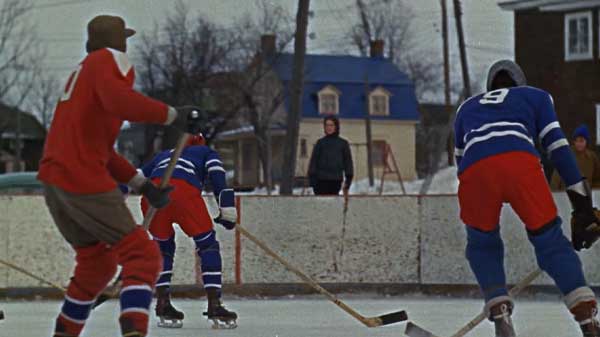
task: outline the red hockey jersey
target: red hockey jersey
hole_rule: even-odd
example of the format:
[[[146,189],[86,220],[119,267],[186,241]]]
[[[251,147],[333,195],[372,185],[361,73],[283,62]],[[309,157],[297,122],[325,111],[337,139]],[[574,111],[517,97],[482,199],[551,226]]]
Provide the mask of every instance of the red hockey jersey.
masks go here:
[[[155,123],[166,123],[168,106],[133,90],[134,71],[125,53],[106,48],[91,53],[83,60],[69,78],[62,96],[56,108],[53,120],[46,140],[43,157],[40,164],[38,179],[72,193],[89,194],[107,192],[117,187],[116,182],[127,183],[136,173],[136,169],[113,149],[123,121]]]

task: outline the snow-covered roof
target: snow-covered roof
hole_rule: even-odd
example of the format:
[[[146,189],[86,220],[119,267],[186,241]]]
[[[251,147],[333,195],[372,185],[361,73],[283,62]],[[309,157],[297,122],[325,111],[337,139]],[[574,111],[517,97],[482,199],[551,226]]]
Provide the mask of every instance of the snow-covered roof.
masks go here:
[[[530,9],[538,9],[541,11],[565,11],[600,6],[600,0],[510,0],[497,3],[502,9],[514,11]]]

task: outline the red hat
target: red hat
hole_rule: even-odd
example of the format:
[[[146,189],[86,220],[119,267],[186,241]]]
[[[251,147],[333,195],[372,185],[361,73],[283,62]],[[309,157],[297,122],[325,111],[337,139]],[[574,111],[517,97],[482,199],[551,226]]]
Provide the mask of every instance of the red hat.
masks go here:
[[[187,141],[186,146],[205,145],[206,145],[206,143],[205,139],[202,134],[203,133],[198,133],[200,134],[190,136]]]

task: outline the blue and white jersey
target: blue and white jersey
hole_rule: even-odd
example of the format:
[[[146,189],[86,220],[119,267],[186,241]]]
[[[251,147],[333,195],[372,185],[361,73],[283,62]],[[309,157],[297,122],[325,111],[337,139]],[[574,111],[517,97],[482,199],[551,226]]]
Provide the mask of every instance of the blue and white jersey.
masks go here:
[[[568,186],[572,185],[582,180],[568,142],[557,120],[551,95],[543,90],[526,86],[521,87],[505,88],[492,91],[469,98],[458,109],[455,122],[455,152],[459,174],[476,162],[487,157],[507,152],[518,151],[524,151],[540,157],[535,147],[536,138],[547,152],[562,178]]]
[[[206,146],[200,145],[185,147],[175,167],[172,177],[178,179],[183,179],[200,190],[203,189],[205,178],[208,176],[212,184],[214,194],[218,197],[221,191],[226,188],[225,170],[217,152]],[[158,154],[148,163],[142,166],[141,170],[147,178],[151,178],[162,177],[171,157],[173,150],[167,150]]]

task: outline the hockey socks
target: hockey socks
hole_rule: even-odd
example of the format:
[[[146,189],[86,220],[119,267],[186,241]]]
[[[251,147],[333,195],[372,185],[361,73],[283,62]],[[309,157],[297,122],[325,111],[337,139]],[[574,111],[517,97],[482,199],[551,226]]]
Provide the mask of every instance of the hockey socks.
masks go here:
[[[494,298],[508,295],[508,291],[506,287],[506,278],[504,270],[504,249],[503,242],[500,235],[499,228],[490,232],[484,232],[467,226],[467,240],[466,257],[482,291],[487,302]]]
[[[159,278],[157,282],[156,287],[170,287],[172,276],[173,263],[176,247],[174,235],[169,238],[165,240],[162,240],[155,238],[154,239],[158,244],[161,252],[163,265],[162,271],[159,275]]]
[[[196,251],[201,260],[202,280],[203,278],[204,288],[219,288],[219,293],[222,286],[222,265],[219,242],[216,239],[216,234],[214,230],[192,237],[196,246]]]
[[[61,311],[56,321],[55,336],[79,336],[85,324],[97,296],[104,288],[112,278],[116,272],[117,264],[117,257],[105,244],[97,244],[92,246],[80,248],[75,248],[76,254],[76,265],[73,276],[68,286]]]
[[[528,237],[534,247],[538,265],[543,270],[551,277],[564,296],[568,296],[572,292],[577,289],[583,287],[587,287],[580,260],[568,239],[564,235],[561,228],[561,221],[558,216],[553,222],[534,234],[529,233]]]

